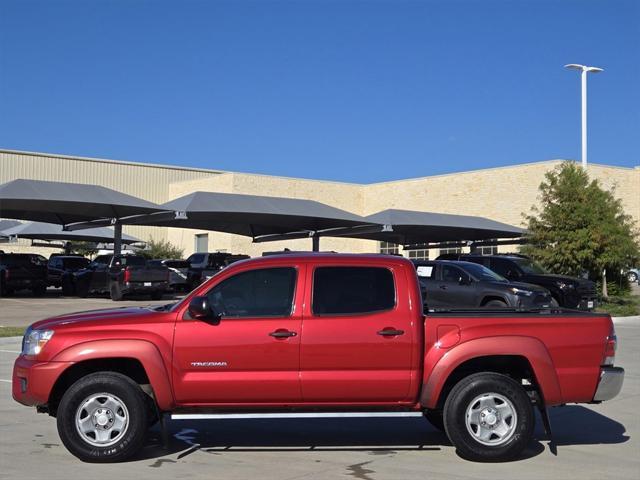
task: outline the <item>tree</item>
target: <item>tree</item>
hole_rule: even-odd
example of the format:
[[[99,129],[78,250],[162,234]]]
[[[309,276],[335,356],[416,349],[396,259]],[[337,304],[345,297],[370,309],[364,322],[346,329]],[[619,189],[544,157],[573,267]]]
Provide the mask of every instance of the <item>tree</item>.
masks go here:
[[[593,281],[601,279],[603,296],[607,298],[607,278],[622,281],[621,269],[631,266],[640,256],[637,232],[632,218],[624,212],[621,201],[614,196],[615,190],[608,191],[602,188],[597,180],[590,181],[586,171],[573,162],[567,161],[545,175],[545,180],[540,184],[541,205],[532,207],[532,215],[524,215],[528,222],[528,243],[521,250],[555,273],[579,276],[586,272]]]
[[[139,251],[140,254],[150,259],[178,259],[183,258],[184,250],[179,248],[168,241],[162,240],[157,241],[150,238],[145,249]]]

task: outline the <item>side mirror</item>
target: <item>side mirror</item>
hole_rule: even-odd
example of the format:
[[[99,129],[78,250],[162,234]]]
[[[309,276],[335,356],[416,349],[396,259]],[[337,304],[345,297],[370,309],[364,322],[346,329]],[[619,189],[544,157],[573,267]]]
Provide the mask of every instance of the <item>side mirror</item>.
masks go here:
[[[471,283],[471,278],[468,276],[464,275],[459,277],[459,285],[470,285]]]
[[[215,309],[210,303],[207,296],[196,296],[191,301],[188,308],[188,312],[193,319],[208,321],[216,325],[220,322],[222,315],[218,312]]]

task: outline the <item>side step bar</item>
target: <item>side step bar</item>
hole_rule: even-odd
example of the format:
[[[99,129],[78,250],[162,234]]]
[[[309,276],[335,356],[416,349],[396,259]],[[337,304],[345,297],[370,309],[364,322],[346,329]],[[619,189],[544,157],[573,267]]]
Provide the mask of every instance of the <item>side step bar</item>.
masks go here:
[[[171,414],[171,420],[190,420],[213,419],[276,419],[299,418],[359,418],[382,417],[423,417],[422,412],[406,411],[395,411],[383,412],[378,411],[374,412],[293,412],[271,413],[217,413],[213,414],[201,413],[197,413]]]

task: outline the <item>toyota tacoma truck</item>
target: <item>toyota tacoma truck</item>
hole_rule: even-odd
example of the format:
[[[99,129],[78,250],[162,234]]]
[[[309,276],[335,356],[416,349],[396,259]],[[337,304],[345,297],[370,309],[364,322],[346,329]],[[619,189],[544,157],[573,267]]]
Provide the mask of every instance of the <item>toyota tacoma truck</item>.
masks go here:
[[[69,314],[36,322],[25,331],[22,350],[14,365],[12,388],[13,399],[55,417],[62,442],[72,454],[87,462],[124,461],[143,446],[147,429],[158,420],[165,429],[165,420],[243,418],[424,416],[447,435],[462,457],[482,461],[501,461],[517,458],[533,437],[536,407],[547,421],[546,408],[571,403],[596,403],[616,397],[622,386],[624,370],[614,365],[617,338],[609,315],[557,309],[522,310],[512,309],[441,310],[425,314],[415,267],[405,258],[381,255],[289,254],[240,261],[228,266],[177,303],[156,307],[121,308]]]

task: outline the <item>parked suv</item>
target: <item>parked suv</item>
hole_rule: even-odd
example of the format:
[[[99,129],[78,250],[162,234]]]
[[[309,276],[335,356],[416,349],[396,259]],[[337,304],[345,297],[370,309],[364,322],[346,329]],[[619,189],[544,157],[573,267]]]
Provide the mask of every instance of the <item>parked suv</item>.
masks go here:
[[[452,307],[499,307],[534,308],[547,308],[555,305],[550,292],[546,289],[536,285],[518,282],[512,282],[483,266],[471,262],[438,260],[440,261],[416,261],[415,263],[423,298],[423,304],[425,308]]]
[[[10,295],[17,290],[28,289],[32,291],[35,296],[43,296],[46,292],[47,272],[46,259],[40,255],[30,254],[22,254],[4,253],[0,255],[0,296]]]
[[[51,286],[58,287],[62,286],[64,277],[89,266],[90,260],[84,257],[77,255],[52,255],[49,259],[47,267],[47,284]],[[63,295],[72,295],[74,291],[63,291]]]
[[[538,264],[529,258],[518,255],[486,255],[468,254],[454,255],[448,254],[440,256],[438,260],[444,259],[453,260],[462,260],[483,265],[509,280],[539,285],[549,290],[552,296],[561,307],[584,310],[593,310],[597,305],[597,292],[595,283],[589,280],[570,276],[551,274]]]
[[[236,261],[250,258],[248,255],[234,254],[222,252],[217,252],[213,253],[194,253],[186,260],[191,264],[187,273],[187,281],[188,289],[191,290],[210,278],[223,268]]]

